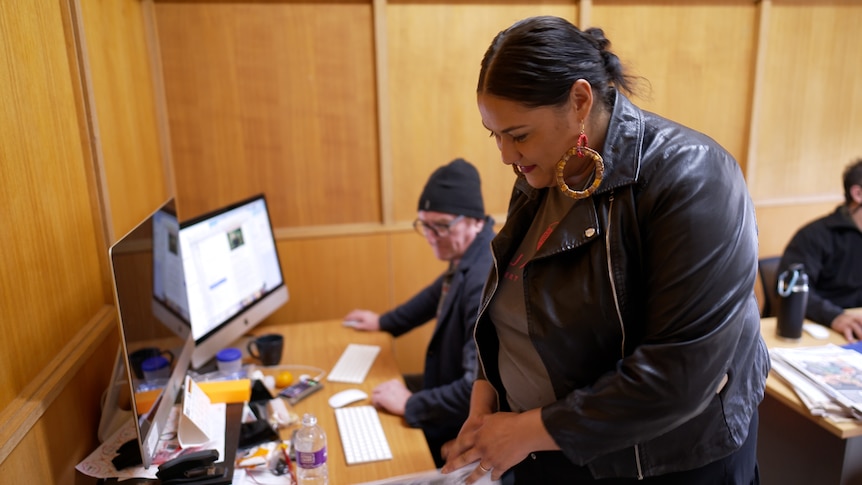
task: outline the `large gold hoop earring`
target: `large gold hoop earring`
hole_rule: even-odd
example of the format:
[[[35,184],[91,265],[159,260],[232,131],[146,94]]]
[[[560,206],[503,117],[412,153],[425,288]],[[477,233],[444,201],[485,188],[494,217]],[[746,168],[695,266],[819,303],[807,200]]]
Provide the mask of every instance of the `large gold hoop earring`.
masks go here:
[[[604,165],[603,160],[600,154],[587,146],[587,138],[584,132],[583,122],[582,127],[578,140],[577,145],[569,149],[556,164],[556,181],[561,191],[567,196],[577,200],[590,197],[601,184],[603,177]],[[591,158],[595,164],[594,177],[592,184],[583,191],[576,191],[571,189],[566,183],[563,175],[565,167],[570,158],[576,155],[583,158],[587,157]]]

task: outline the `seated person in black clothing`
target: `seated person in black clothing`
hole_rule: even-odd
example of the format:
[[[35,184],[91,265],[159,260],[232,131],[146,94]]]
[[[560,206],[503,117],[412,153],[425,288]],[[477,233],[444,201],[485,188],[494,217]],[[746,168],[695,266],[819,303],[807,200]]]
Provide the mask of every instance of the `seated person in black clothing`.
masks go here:
[[[842,334],[851,342],[862,338],[862,313],[848,313],[844,309],[862,307],[862,209],[862,157],[846,167],[843,176],[845,203],[837,207],[834,212],[807,224],[796,233],[785,250],[778,271],[782,272],[794,263],[802,263],[809,278],[809,293],[806,314],[808,319],[831,328]]]
[[[485,214],[478,171],[464,159],[457,159],[433,172],[425,186],[418,203],[418,217],[414,222],[414,228],[425,237],[438,259],[449,262],[448,270],[405,303],[381,315],[368,310],[355,309],[343,317],[358,330],[369,331],[383,330],[397,337],[436,318],[436,325],[426,353],[424,375],[405,377],[407,385],[396,379],[381,384],[373,390],[371,398],[374,405],[396,415],[402,415],[409,426],[422,428],[437,466],[443,465],[440,449],[445,442],[455,438],[468,414],[472,384],[476,374],[476,351],[473,334],[482,289],[492,264],[490,242],[493,237],[493,219]]]

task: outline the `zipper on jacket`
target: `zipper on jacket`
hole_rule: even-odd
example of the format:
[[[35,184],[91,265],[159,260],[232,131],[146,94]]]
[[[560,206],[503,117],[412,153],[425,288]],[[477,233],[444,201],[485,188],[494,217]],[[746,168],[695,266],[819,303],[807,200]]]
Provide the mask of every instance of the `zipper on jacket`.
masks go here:
[[[614,194],[612,190],[609,196],[609,202],[607,226],[605,244],[606,244],[607,262],[608,275],[613,295],[613,299],[622,337],[621,340],[620,355],[621,359],[625,357],[625,339],[626,335],[620,308],[617,291],[612,268],[610,240],[611,232],[611,224],[613,209]],[[639,445],[635,443],[634,449],[637,472],[637,480],[644,480],[643,470],[640,459]]]
[[[491,245],[493,267],[494,271],[493,286],[488,293],[488,296],[479,304],[481,304],[473,330],[473,340],[477,347],[477,350],[476,354],[478,363],[486,380],[490,383],[481,354],[478,350],[478,343],[476,337],[479,321],[486,311],[489,304],[495,293],[499,283],[499,270],[498,266],[497,255],[494,251],[493,245]],[[497,410],[501,409],[500,404],[500,396],[496,388],[492,385],[496,396]]]
[[[620,356],[621,359],[625,357],[625,330],[621,313],[614,276],[612,268],[610,240],[611,232],[611,220],[613,208],[614,195],[612,191],[609,196],[609,205],[607,219],[608,217],[605,243],[607,256],[607,269],[615,306],[615,310],[617,315],[621,333]]]

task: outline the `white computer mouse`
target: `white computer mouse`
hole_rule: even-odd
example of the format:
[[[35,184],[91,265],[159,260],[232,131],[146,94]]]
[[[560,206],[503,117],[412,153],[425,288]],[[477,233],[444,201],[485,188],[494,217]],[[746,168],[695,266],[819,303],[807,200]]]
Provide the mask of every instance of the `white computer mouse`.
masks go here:
[[[359,389],[349,389],[338,392],[329,398],[329,405],[333,408],[339,408],[358,401],[363,400],[368,398],[368,395],[363,391]]]

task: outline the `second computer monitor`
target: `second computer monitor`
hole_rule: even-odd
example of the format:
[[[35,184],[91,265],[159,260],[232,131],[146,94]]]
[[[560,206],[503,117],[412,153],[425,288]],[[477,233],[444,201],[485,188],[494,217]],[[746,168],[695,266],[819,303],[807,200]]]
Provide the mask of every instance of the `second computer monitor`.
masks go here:
[[[218,351],[230,345],[288,301],[288,292],[284,281],[265,197],[259,195],[192,219],[179,224],[179,240],[191,331],[196,343],[192,363],[192,368],[200,368],[214,357]]]

